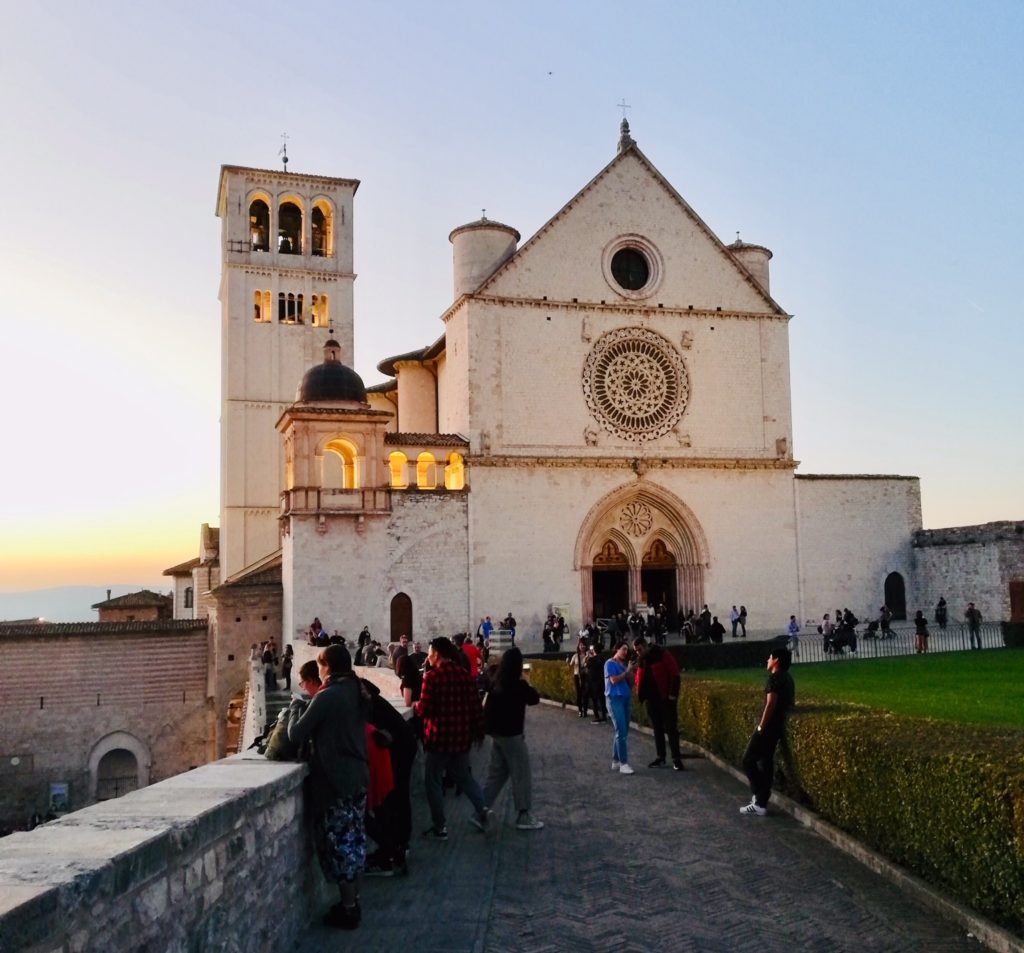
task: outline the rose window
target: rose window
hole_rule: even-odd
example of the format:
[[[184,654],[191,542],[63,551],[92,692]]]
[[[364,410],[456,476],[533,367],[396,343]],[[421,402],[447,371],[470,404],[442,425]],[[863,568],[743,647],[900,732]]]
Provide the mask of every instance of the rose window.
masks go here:
[[[618,329],[603,335],[595,345],[585,363],[583,374],[584,395],[590,411],[606,430],[622,438],[637,442],[653,439],[666,433],[679,421],[685,409],[689,391],[688,375],[681,357],[667,339],[647,328]]]
[[[653,518],[650,510],[645,504],[635,501],[625,505],[620,515],[620,525],[626,532],[635,537],[643,536],[651,527],[653,523]]]

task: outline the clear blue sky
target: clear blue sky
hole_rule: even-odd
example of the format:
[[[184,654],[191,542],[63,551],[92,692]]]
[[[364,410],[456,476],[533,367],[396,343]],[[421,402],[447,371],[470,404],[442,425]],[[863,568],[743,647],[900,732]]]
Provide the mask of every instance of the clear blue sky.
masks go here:
[[[213,213],[220,164],[275,166],[281,133],[288,131],[291,169],[362,179],[356,202],[356,367],[372,384],[378,359],[434,341],[451,294],[451,229],[486,212],[530,235],[614,155],[622,96],[640,147],[726,242],[736,235],[773,248],[772,294],[790,313],[796,455],[803,471],[920,474],[926,527],[1022,518],[1021,359],[1024,319],[1021,283],[1024,4],[1017,2],[925,3],[475,3],[4,3],[0,91],[4,131],[0,170],[7,189],[0,224],[5,346],[1,384],[7,452],[0,479],[0,591],[73,583],[160,582],[159,570],[195,554],[200,522],[218,522],[219,224]]]

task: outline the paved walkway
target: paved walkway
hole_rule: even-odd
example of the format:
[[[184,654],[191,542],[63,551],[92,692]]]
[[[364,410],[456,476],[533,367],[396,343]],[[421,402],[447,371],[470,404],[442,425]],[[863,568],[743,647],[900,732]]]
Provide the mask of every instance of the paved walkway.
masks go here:
[[[540,832],[517,832],[507,789],[497,802],[498,828],[483,836],[467,822],[471,808],[465,798],[446,798],[450,839],[443,844],[416,839],[411,852],[409,877],[363,880],[363,926],[351,933],[314,926],[303,936],[298,952],[376,950],[385,953],[468,953],[650,951],[678,953],[818,953],[976,952],[983,948],[955,925],[943,921],[782,813],[759,819],[737,814],[749,793],[735,779],[706,761],[687,758],[685,772],[645,769],[653,754],[653,740],[631,732],[630,756],[637,775],[628,778],[610,771],[611,728],[577,719],[574,711],[543,705],[528,711],[527,729],[534,773],[535,814],[548,825]],[[430,823],[420,792],[414,796],[414,829],[417,834]],[[483,775],[482,753],[473,772]]]

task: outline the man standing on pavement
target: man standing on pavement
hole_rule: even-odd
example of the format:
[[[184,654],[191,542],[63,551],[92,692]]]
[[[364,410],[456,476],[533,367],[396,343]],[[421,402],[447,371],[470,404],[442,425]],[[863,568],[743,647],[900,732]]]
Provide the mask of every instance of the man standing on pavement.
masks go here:
[[[437,637],[429,643],[427,658],[429,670],[424,674],[420,699],[415,706],[415,712],[423,721],[423,739],[426,758],[424,777],[425,789],[433,824],[424,835],[436,840],[446,840],[448,836],[443,800],[443,779],[446,769],[458,788],[466,794],[475,809],[475,815],[469,819],[479,830],[486,831],[490,813],[484,803],[481,789],[470,772],[469,752],[472,745],[481,743],[484,736],[483,712],[475,681],[459,660],[460,651],[447,637]]]
[[[733,639],[737,638],[737,629],[739,622],[740,616],[736,606],[733,604],[730,614],[731,630],[731,636]]]
[[[765,688],[766,699],[764,709],[747,746],[742,762],[742,767],[748,778],[753,796],[749,803],[740,808],[740,814],[766,816],[774,772],[774,754],[779,742],[784,735],[787,716],[795,702],[795,685],[789,671],[792,660],[790,651],[784,648],[774,650],[767,660],[768,677]]]
[[[639,701],[645,704],[654,734],[657,758],[648,765],[650,769],[664,767],[666,763],[666,732],[671,750],[674,770],[683,771],[679,742],[678,719],[678,702],[681,680],[678,666],[673,655],[658,645],[649,646],[644,638],[640,636],[633,643],[639,662],[636,677],[637,696]]]

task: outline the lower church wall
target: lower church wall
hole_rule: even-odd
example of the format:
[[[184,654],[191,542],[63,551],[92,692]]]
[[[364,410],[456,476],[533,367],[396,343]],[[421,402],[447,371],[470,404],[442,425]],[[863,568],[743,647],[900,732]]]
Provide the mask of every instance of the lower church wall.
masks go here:
[[[315,517],[292,517],[284,543],[285,637],[302,642],[315,615],[329,632],[337,630],[348,640],[354,639],[365,624],[379,641],[387,643],[391,634],[392,599],[403,592],[412,602],[412,639],[421,640],[469,630],[467,554],[468,492],[407,490],[392,493],[392,510],[388,515],[342,516],[328,516],[320,532]]]
[[[876,618],[885,598],[885,578],[891,573],[899,573],[904,579],[908,617],[919,607],[920,597],[914,587],[913,558],[909,542],[921,523],[920,485],[917,477],[797,476],[796,483],[802,590],[802,619],[820,619],[823,613],[849,607],[862,621]]]

